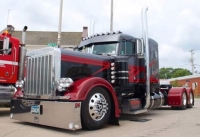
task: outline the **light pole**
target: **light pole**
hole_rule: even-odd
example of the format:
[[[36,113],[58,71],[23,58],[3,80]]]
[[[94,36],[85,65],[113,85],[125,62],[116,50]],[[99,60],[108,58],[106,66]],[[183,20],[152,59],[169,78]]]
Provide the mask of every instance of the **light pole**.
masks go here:
[[[191,57],[189,61],[190,63],[191,61],[192,71],[192,76],[194,73],[194,60],[193,56],[194,52],[194,48],[193,50],[188,51],[191,52]]]
[[[60,7],[59,20],[58,34],[57,44],[58,48],[60,48],[61,40],[61,33],[62,19],[62,10],[63,4],[63,0],[60,0]]]

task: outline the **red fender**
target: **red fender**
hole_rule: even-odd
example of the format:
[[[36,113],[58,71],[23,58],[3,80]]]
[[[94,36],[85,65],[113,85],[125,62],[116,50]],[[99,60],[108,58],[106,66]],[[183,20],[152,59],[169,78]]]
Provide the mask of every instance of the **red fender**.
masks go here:
[[[87,96],[87,95],[91,89],[97,86],[100,86],[106,88],[110,93],[111,94],[114,101],[115,107],[115,116],[118,117],[119,117],[120,112],[118,102],[118,100],[116,96],[115,91],[110,83],[105,80],[105,79],[97,77],[85,77],[87,78],[83,78],[74,82],[74,83],[68,90],[64,95],[65,96],[69,96],[70,98],[70,100],[80,100],[84,101]]]
[[[189,102],[190,98],[190,93],[191,91],[194,96],[193,89],[191,88],[186,88],[187,95],[188,105],[190,105],[190,100]],[[192,105],[194,105],[194,100],[193,103]]]
[[[187,95],[187,99],[188,97],[187,90],[185,88],[181,87],[174,87],[170,89],[168,93],[168,105],[171,106],[181,106],[182,104],[182,95],[185,91]]]

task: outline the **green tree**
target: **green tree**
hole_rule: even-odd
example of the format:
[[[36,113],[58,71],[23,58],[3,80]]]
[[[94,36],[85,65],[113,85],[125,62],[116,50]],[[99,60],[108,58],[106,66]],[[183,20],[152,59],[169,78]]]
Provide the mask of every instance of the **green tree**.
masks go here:
[[[172,81],[171,83],[173,87],[181,87],[183,86],[179,84],[178,81],[179,80],[174,80],[176,81]]]
[[[176,69],[170,68],[161,68],[159,72],[159,75],[160,79],[167,79],[179,77],[190,75],[192,75],[192,74],[189,70],[181,68],[174,68]]]
[[[168,79],[172,77],[173,68],[161,68],[159,71],[159,75],[160,79]]]

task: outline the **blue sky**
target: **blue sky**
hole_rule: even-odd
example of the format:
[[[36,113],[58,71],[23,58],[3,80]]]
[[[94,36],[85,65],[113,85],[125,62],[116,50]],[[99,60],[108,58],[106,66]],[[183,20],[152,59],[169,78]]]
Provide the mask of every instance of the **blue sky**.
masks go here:
[[[191,65],[188,59],[191,57],[190,50],[194,49],[194,57],[195,71],[200,72],[200,30],[200,8],[197,7],[200,5],[200,0],[139,0],[114,0],[114,18],[113,25],[114,31],[119,30],[132,36],[140,38],[142,36],[141,15],[141,10],[144,5],[148,5],[149,8],[148,13],[148,27],[149,37],[152,38],[158,42],[159,46],[160,68],[162,67],[185,68],[191,70]],[[39,31],[58,31],[58,26],[59,14],[60,0],[7,0],[5,1],[1,1],[0,8],[1,9],[0,16],[1,16],[0,29],[4,29],[7,23],[12,24],[15,28],[15,30],[22,30],[24,25],[28,25],[28,30]],[[91,28],[93,19],[95,21],[94,30],[89,30],[89,32],[99,33],[110,31],[110,0],[63,0],[63,10],[62,31],[75,32],[82,31],[83,26],[87,26]],[[8,16],[8,10],[9,12],[9,19]]]

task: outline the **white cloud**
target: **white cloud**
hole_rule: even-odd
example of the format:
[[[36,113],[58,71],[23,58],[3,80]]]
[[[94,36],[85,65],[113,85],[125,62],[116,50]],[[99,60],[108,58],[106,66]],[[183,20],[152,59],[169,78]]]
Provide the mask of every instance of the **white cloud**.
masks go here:
[[[189,52],[186,52],[181,49],[181,48],[171,45],[163,44],[165,45],[160,45],[159,48],[160,65],[163,67],[183,67],[185,65],[187,66],[189,63],[188,58],[189,60],[190,56]]]

